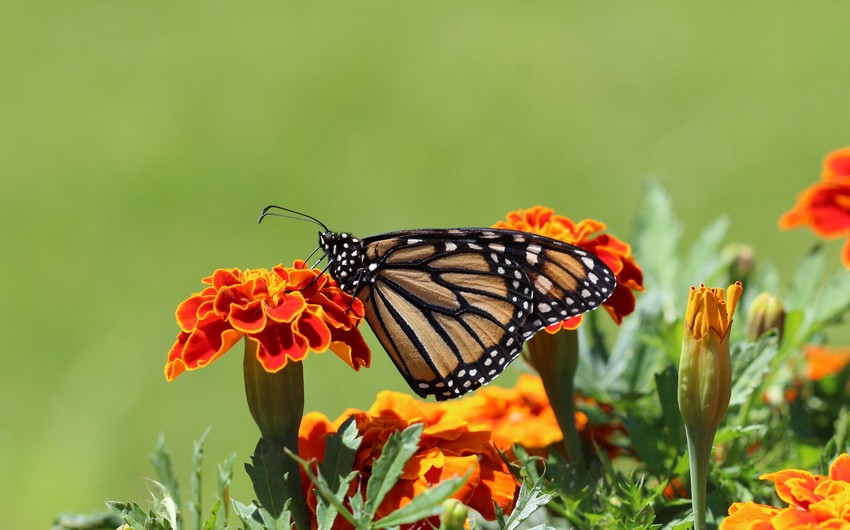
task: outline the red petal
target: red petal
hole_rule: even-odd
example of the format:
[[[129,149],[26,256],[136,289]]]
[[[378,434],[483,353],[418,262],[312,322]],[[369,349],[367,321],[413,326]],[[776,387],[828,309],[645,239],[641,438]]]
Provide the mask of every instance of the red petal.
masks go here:
[[[235,305],[231,305],[228,320],[235,329],[244,333],[251,334],[256,333],[263,329],[266,325],[266,316],[263,310],[263,300],[255,300],[243,306]]]
[[[244,334],[230,328],[228,323],[215,319],[199,323],[199,327],[189,334],[180,356],[187,369],[192,370],[205,366],[222,355],[241,339]]]
[[[294,292],[284,295],[282,302],[277,306],[266,310],[268,317],[276,322],[283,323],[288,323],[293,321],[297,316],[303,312],[307,305],[301,293]]]
[[[286,324],[269,326],[258,334],[251,336],[260,343],[261,347],[258,352],[258,358],[266,371],[277,372],[286,365],[288,359],[299,361],[306,357],[308,350],[308,345],[305,338],[295,333],[290,325]]]
[[[293,328],[296,333],[301,334],[306,340],[311,350],[318,352],[324,352],[328,347],[331,340],[331,333],[326,323],[318,316],[309,312],[304,312],[299,319],[294,322]]]

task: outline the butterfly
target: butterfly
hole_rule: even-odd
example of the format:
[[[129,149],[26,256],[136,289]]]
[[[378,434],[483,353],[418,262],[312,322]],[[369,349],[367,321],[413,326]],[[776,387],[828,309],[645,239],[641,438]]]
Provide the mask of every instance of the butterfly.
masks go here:
[[[305,220],[320,225],[319,249],[328,260],[326,270],[344,292],[363,301],[367,322],[412,390],[423,398],[433,394],[437,400],[454,399],[493,380],[521,353],[525,341],[544,328],[599,307],[616,289],[616,277],[600,258],[585,250],[554,239],[525,232],[490,228],[418,229],[391,232],[360,239],[351,234],[334,232],[311,216],[278,206],[266,206],[259,219],[269,215]]]

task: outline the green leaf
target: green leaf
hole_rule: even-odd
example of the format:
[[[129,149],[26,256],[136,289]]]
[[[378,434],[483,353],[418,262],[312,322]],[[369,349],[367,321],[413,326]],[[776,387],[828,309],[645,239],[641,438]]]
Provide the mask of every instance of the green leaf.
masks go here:
[[[371,518],[365,519],[362,509],[362,497],[359,495],[354,495],[350,500],[351,512],[345,507],[342,500],[337,498],[322,475],[313,473],[310,461],[304,460],[287,449],[285,449],[286,453],[297,462],[316,488],[316,492],[325,500],[336,508],[337,512],[341,515],[353,526],[358,528],[369,523]],[[358,472],[352,471],[352,477],[346,477],[346,480],[350,480]]]
[[[178,506],[181,505],[178,482],[173,472],[170,455],[165,446],[165,438],[161,434],[156,444],[154,453],[149,457],[155,469],[159,482],[163,484],[168,490]]]
[[[292,500],[288,500],[285,504],[279,516],[274,516],[261,506],[259,512],[260,516],[264,523],[266,529],[271,530],[290,530],[292,527],[291,514],[289,510],[289,506]]]
[[[515,530],[539,508],[549,502],[555,496],[552,494],[547,494],[542,491],[544,480],[541,478],[535,482],[533,486],[529,489],[527,481],[523,481],[514,510],[504,523],[500,523],[500,527],[504,530]]]
[[[834,423],[834,433],[825,446],[820,458],[820,469],[827,470],[832,462],[832,460],[842,453],[850,451],[850,415],[847,408],[842,406]]]
[[[820,246],[816,246],[803,260],[798,267],[785,300],[786,305],[788,309],[804,308],[811,304],[814,298],[819,283],[823,277],[823,273],[825,262],[824,255]]]
[[[685,449],[685,434],[683,422],[678,405],[678,374],[676,368],[671,364],[666,367],[662,372],[656,374],[655,379],[662,412],[662,418],[668,432],[669,437],[675,451],[678,452]]]
[[[807,329],[804,336],[807,340],[811,335],[836,322],[850,309],[850,271],[842,270],[830,279],[818,295],[815,300],[807,306],[806,316],[803,327]]]
[[[682,268],[680,288],[681,292],[686,293],[689,287],[701,284],[712,285],[718,280],[719,273],[729,266],[728,259],[724,260],[721,256],[720,246],[724,239],[729,225],[729,219],[725,216],[721,216],[710,225],[704,229],[691,246],[688,256]]]
[[[261,437],[251,458],[253,465],[245,463],[245,468],[251,479],[260,506],[270,512],[272,516],[277,517],[282,513],[286,500],[290,498],[289,489],[286,478],[284,463],[286,456],[282,447]]]
[[[236,451],[217,466],[218,474],[218,479],[217,484],[219,497],[222,501],[224,516],[218,519],[223,522],[222,526],[226,526],[228,521],[230,512],[229,508],[231,504],[230,501],[230,486],[232,482],[233,474],[233,465],[237,456]]]
[[[180,528],[178,519],[179,507],[167,487],[163,484],[149,478],[149,490],[153,498],[153,510],[157,518],[167,522],[170,527],[176,530]]]
[[[766,430],[766,425],[757,424],[757,425],[736,426],[720,428],[717,432],[714,439],[714,444],[719,445],[745,436],[751,434]]]
[[[201,516],[201,501],[202,497],[201,486],[201,479],[202,467],[204,455],[203,450],[203,446],[212,428],[208,426],[197,441],[193,444],[192,463],[192,470],[190,476],[190,498],[187,504],[188,510],[191,515],[191,529],[200,530],[202,525]]]
[[[680,273],[680,260],[677,253],[678,240],[681,234],[681,228],[674,214],[670,197],[657,182],[647,181],[642,201],[634,224],[635,232],[632,238],[635,255],[643,270],[647,291],[641,296],[653,298],[666,323],[675,321],[679,302],[677,298]]]
[[[264,530],[263,524],[255,519],[255,513],[257,518],[259,516],[259,512],[256,506],[252,505],[245,505],[235,499],[231,501],[237,516],[244,525],[246,530]]]
[[[389,491],[393,488],[402,472],[404,467],[411,457],[416,453],[423,429],[423,424],[418,423],[408,427],[400,433],[392,433],[385,444],[381,455],[373,465],[372,474],[367,484],[365,511],[371,519]]]
[[[99,513],[87,514],[61,514],[53,521],[51,530],[113,530],[123,523],[124,519],[116,513],[104,512]]]
[[[441,482],[416,496],[406,505],[374,523],[372,528],[386,528],[416,522],[438,514],[442,509],[442,503],[461,488],[468,480],[472,471],[471,467],[463,477],[455,477]]]
[[[333,433],[326,438],[325,453],[324,461],[319,464],[319,473],[325,480],[329,489],[337,500],[343,501],[348,491],[350,483],[356,475],[352,470],[355,456],[362,440],[358,435],[358,431],[353,417],[349,417],[340,427],[337,433]],[[331,530],[337,515],[337,508],[322,497],[318,495],[316,511],[318,530]]]
[[[731,355],[733,363],[733,382],[731,394],[730,405],[740,405],[746,402],[754,391],[760,387],[771,367],[771,363],[778,352],[778,341],[775,330],[764,335],[755,343],[737,343],[733,345]]]
[[[214,505],[209,516],[202,526],[202,530],[215,530],[218,526],[217,522],[218,514],[222,504],[222,502],[219,498]]]
[[[127,524],[137,530],[142,530],[151,528],[152,519],[139,505],[134,502],[130,503],[111,501],[107,501],[106,505],[108,509],[120,517]]]

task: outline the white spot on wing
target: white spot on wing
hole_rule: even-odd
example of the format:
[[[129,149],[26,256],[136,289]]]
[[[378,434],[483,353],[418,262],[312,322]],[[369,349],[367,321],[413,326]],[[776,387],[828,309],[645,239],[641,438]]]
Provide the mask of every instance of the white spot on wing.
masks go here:
[[[594,260],[591,258],[586,256],[581,258],[582,262],[590,269],[593,269],[595,264]]]

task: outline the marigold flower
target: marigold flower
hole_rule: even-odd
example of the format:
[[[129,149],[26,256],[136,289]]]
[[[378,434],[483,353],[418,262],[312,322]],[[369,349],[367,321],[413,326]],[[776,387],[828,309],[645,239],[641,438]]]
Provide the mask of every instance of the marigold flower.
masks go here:
[[[370,364],[370,352],[357,327],[363,315],[363,303],[343,292],[329,276],[308,268],[299,259],[291,268],[278,266],[271,270],[218,269],[209,277],[202,280],[208,287],[190,297],[178,306],[176,314],[181,331],[169,354],[164,374],[170,382],[185,370],[194,370],[205,366],[222,355],[244,336],[258,344],[257,358],[267,372],[279,372],[289,361],[302,361],[309,351],[320,352],[330,349],[355,370]]]
[[[479,389],[472,395],[445,404],[451,413],[467,421],[472,425],[482,425],[492,430],[492,439],[495,446],[502,451],[509,452],[515,443],[535,454],[542,454],[549,446],[562,440],[563,436],[540,378],[529,374],[521,374],[515,387],[511,389],[490,386]],[[580,431],[586,427],[588,420],[584,413],[578,412],[575,415],[577,425]]]
[[[822,180],[806,189],[800,194],[796,205],[780,217],[779,226],[783,231],[807,224],[820,237],[829,239],[850,236],[850,146],[828,153],[823,162]],[[847,239],[842,250],[842,262],[846,268],[850,268],[850,238]]]
[[[604,223],[591,219],[586,219],[576,223],[566,217],[556,215],[552,209],[540,206],[508,212],[506,220],[495,223],[494,228],[518,230],[545,236],[577,246],[596,255],[610,268],[617,278],[617,286],[613,294],[602,304],[618,325],[622,322],[622,318],[634,311],[636,300],[633,291],[643,291],[643,273],[632,255],[630,245],[609,234],[600,232],[607,228]],[[576,329],[580,324],[582,319],[581,315],[548,327],[547,331],[554,332],[561,328]]]
[[[762,530],[805,528],[820,528],[843,529],[850,528],[850,457],[846,453],[839,456],[830,467],[829,476],[814,475],[808,471],[790,469],[762,475],[761,479],[774,481],[777,496],[789,506],[783,509],[751,502],[733,504],[729,509],[729,516],[720,525],[721,530],[757,529]]]
[[[494,502],[507,513],[513,510],[518,485],[491,442],[491,431],[485,426],[473,425],[450,412],[443,404],[418,401],[408,395],[389,391],[378,393],[376,401],[368,411],[352,409],[346,411],[332,424],[320,414],[307,415],[302,422],[299,447],[302,457],[321,459],[322,452],[319,448],[327,434],[336,431],[350,417],[354,417],[362,442],[355,455],[354,468],[358,473],[351,486],[349,495],[362,494],[371,475],[372,465],[380,454],[391,433],[398,432],[415,423],[422,423],[424,427],[418,451],[406,465],[398,481],[377,510],[377,518],[382,517],[407,504],[413,497],[440,482],[472,471],[467,482],[453,497],[479,512],[486,519],[495,520]],[[307,498],[308,505],[315,514],[316,502],[315,491],[311,490]],[[338,517],[334,528],[348,528],[347,522]]]
[[[806,361],[806,373],[808,380],[813,381],[818,381],[824,378],[841,372],[850,361],[850,348],[835,349],[820,345],[811,344],[806,346],[804,353]]]

